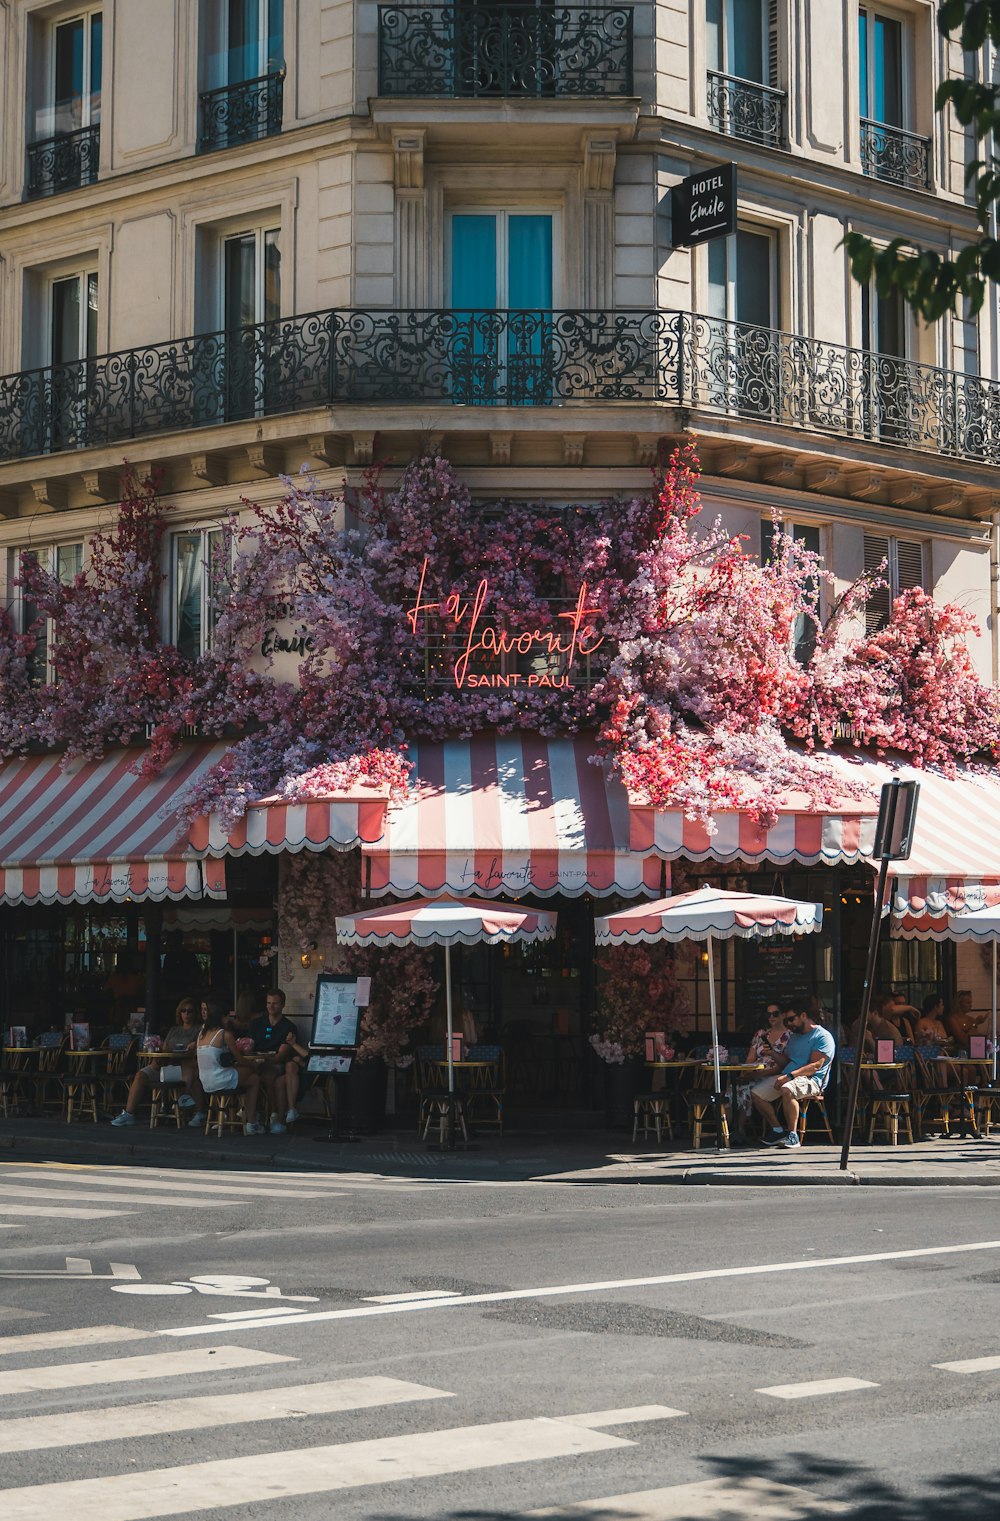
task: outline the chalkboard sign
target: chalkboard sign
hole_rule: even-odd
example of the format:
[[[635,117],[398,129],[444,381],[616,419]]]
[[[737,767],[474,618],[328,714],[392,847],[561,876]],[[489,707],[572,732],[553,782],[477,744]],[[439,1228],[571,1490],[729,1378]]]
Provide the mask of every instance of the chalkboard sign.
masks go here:
[[[741,943],[736,982],[736,1011],[739,1024],[759,1017],[762,1025],[764,1011],[771,1000],[784,1006],[788,1001],[803,1009],[816,988],[816,949],[811,937],[782,937],[772,939]]]
[[[328,973],[320,973],[316,980],[312,1028],[309,1045],[314,1048],[344,1047],[352,1048],[357,1046],[361,1011],[356,1002],[357,978]]]

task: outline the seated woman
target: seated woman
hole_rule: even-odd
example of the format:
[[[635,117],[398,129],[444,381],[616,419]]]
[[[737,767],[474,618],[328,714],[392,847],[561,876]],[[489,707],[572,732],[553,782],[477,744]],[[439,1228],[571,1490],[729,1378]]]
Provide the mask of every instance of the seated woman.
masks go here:
[[[989,1011],[977,1016],[972,1011],[972,995],[970,990],[961,990],[956,995],[951,1007],[946,1023],[949,1032],[954,1038],[960,1048],[967,1048],[970,1035],[978,1033],[988,1022],[991,1017]]]
[[[243,1132],[248,1135],[263,1134],[266,1128],[255,1119],[260,1086],[260,1079],[256,1072],[235,1064],[239,1055],[236,1038],[222,1026],[223,1014],[221,1006],[213,1001],[203,1001],[201,1007],[203,1025],[197,1041],[197,1055],[199,1079],[205,1093],[238,1092],[243,1093],[246,1118]],[[223,1052],[228,1052],[232,1065],[223,1061]]]
[[[190,1059],[174,1064],[149,1064],[140,1068],[132,1081],[124,1110],[111,1121],[114,1126],[123,1127],[135,1124],[135,1110],[146,1097],[150,1088],[156,1083],[174,1086],[183,1084],[185,1090],[177,1100],[179,1107],[198,1111],[191,1123],[202,1123],[205,1117],[200,1111],[200,1089],[193,1053],[199,1026],[196,1003],[191,998],[181,999],[175,1011],[175,1023],[165,1037],[164,1050]]]
[[[749,1044],[746,1059],[748,1063],[763,1063],[765,1070],[754,1081],[781,1071],[785,1064],[784,1052],[790,1034],[785,1024],[785,1015],[776,1001],[768,1004],[765,1014],[766,1024],[755,1032]],[[749,1118],[753,1108],[750,1093],[752,1084],[738,1084],[737,1091],[737,1105],[741,1116],[744,1120]]]
[[[919,1044],[934,1044],[946,1051],[953,1049],[955,1042],[943,1023],[944,1009],[944,998],[939,994],[931,994],[923,999],[920,1016],[914,1026],[914,1037]]]

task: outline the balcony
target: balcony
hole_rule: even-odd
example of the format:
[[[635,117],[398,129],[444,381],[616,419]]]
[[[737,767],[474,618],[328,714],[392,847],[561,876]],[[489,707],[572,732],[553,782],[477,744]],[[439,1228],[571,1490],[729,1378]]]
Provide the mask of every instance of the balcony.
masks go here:
[[[648,404],[716,414],[791,429],[994,465],[1000,464],[1000,384],[939,368],[768,329],[669,311],[351,310],[321,312],[227,333],[212,333],[0,378],[0,461],[122,443],[137,438],[342,405],[484,408],[517,407]]]
[[[387,97],[520,98],[632,96],[633,92],[633,12],[629,6],[539,6],[528,4],[465,4],[450,6],[433,4],[419,7],[379,6],[379,94]]]
[[[197,151],[201,154],[257,141],[279,134],[282,128],[284,71],[279,71],[249,80],[204,92],[199,96],[200,124]]]
[[[785,92],[751,81],[709,70],[707,78],[707,111],[709,120],[714,129],[722,134],[769,147],[783,147],[786,141],[784,120],[786,100]]]
[[[911,189],[928,190],[930,182],[930,139],[902,129],[867,119],[861,119],[861,160],[863,171],[867,176]]]
[[[74,131],[60,134],[28,145],[25,199],[30,200],[47,197],[97,182],[100,154],[100,126],[94,125]]]

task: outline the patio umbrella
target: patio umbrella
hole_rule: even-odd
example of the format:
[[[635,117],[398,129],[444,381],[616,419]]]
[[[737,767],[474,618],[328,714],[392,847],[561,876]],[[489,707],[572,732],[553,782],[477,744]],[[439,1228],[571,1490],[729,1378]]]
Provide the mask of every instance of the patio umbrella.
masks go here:
[[[907,912],[894,919],[893,933],[904,939],[933,940],[937,941],[950,940],[992,945],[992,995],[991,1016],[992,1060],[992,1081],[996,1083],[998,1070],[997,1041],[998,1009],[998,943],[1000,939],[1000,905],[967,910],[947,910],[943,916],[917,915]]]
[[[454,944],[536,942],[555,938],[556,913],[501,902],[444,897],[436,899],[417,899],[336,918],[336,936],[339,944],[358,946],[414,944],[420,946],[443,945],[445,950],[448,1086],[451,1103],[450,1142],[454,1145],[454,1116],[453,1013],[450,950]]]
[[[595,937],[598,945],[613,945],[694,940],[707,942],[711,1029],[714,1066],[715,1105],[721,1105],[721,1081],[712,941],[736,938],[751,939],[816,932],[822,927],[823,905],[773,896],[723,890],[707,887],[650,903],[643,903],[622,911],[595,919]]]

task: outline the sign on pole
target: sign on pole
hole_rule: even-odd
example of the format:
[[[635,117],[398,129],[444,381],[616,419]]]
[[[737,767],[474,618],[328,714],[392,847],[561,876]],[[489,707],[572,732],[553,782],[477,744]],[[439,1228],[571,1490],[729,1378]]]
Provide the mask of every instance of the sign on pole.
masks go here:
[[[694,246],[735,233],[737,221],[737,167],[734,162],[705,169],[684,179],[671,190],[672,240],[674,247]]]

